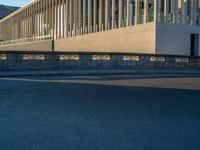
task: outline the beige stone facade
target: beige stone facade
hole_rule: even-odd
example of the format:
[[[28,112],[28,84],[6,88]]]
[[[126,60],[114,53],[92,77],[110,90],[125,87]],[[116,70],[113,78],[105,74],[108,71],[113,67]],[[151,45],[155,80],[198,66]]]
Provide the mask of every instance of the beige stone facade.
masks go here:
[[[100,52],[121,52],[144,53],[160,54],[183,55],[200,55],[200,0],[36,0],[25,6],[1,20],[0,21],[0,46],[0,50],[27,50],[46,51],[48,47],[50,49],[48,50],[63,51]]]

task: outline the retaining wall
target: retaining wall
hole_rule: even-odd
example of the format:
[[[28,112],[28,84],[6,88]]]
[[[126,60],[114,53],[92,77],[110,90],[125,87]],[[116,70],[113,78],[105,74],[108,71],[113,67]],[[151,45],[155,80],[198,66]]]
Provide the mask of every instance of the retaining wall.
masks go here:
[[[175,69],[179,68],[192,69],[200,69],[200,57],[175,56],[165,55],[158,55],[142,54],[120,53],[83,53],[49,52],[11,52],[5,51],[0,53],[0,70],[41,70],[60,69],[64,70],[69,69],[85,69],[83,68],[92,69],[112,68],[114,69],[118,68],[127,69],[146,69],[144,68],[153,69],[160,69],[158,68],[167,69]]]

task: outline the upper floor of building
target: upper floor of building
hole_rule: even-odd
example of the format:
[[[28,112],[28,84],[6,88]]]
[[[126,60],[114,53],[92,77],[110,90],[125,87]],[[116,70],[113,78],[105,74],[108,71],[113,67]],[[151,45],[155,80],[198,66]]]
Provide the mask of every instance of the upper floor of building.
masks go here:
[[[55,39],[68,38],[85,34],[87,34],[120,28],[151,22],[169,23],[192,26],[200,26],[200,0],[35,0],[1,20],[0,21],[0,41],[2,41],[0,45],[18,42],[28,42],[38,40]]]

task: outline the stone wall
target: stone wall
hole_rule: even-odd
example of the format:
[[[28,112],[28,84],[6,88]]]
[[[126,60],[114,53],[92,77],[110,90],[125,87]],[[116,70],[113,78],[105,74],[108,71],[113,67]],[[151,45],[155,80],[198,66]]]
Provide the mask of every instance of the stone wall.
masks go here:
[[[165,55],[138,54],[124,53],[77,53],[55,52],[11,52],[5,51],[0,53],[0,70],[41,70],[60,69],[64,70],[71,69],[98,69],[109,68],[116,69],[114,68],[123,69],[175,69],[179,68],[190,69],[200,69],[200,57],[175,56]]]

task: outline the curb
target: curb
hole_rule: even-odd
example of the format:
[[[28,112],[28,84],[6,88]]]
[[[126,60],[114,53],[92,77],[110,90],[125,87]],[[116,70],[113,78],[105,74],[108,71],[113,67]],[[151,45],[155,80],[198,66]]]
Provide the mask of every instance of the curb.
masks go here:
[[[200,75],[200,71],[188,70],[72,70],[64,71],[52,70],[50,71],[21,71],[23,72],[15,71],[10,71],[0,72],[0,78],[11,77],[27,77],[46,76],[80,76],[97,75],[125,75],[144,74],[170,74],[193,75]]]

